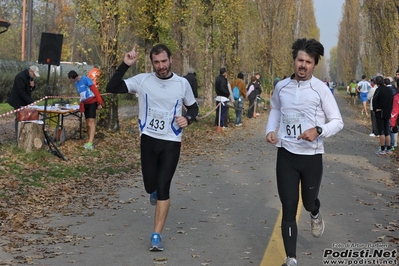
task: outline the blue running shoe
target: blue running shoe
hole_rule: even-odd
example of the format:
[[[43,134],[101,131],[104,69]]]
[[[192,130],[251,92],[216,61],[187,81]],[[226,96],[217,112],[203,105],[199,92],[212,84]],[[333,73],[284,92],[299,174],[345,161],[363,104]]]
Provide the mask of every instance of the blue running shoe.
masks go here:
[[[151,240],[150,251],[163,251],[164,249],[163,243],[162,242],[162,238],[160,234],[158,233],[152,233]]]
[[[154,191],[154,192],[150,194],[150,203],[153,207],[154,206],[157,204],[157,191]]]

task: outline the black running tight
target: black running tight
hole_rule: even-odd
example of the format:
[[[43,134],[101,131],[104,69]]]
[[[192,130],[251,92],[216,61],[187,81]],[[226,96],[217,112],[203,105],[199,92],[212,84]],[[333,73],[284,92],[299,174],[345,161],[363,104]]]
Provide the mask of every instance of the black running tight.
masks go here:
[[[168,141],[152,138],[142,133],[141,140],[141,163],[144,186],[147,193],[151,193],[157,191],[158,200],[168,200],[170,197],[170,191],[171,181],[174,175],[179,159],[180,154],[181,142]]]
[[[323,169],[322,166],[322,154],[310,155],[298,155],[290,152],[283,148],[279,148],[277,155],[277,164],[276,168],[278,192],[282,205],[282,234],[286,255],[290,257],[296,257],[297,227],[296,216],[299,198],[299,184],[301,184],[301,191],[302,201],[305,209],[315,215],[318,213],[320,206],[318,195],[321,182]]]

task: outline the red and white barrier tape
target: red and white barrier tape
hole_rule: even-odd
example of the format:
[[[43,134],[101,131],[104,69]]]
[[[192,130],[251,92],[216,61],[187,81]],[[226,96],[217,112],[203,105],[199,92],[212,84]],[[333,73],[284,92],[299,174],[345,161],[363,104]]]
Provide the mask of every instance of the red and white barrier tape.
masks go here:
[[[35,105],[40,102],[49,97],[47,96],[45,96],[45,97],[26,106],[24,106],[20,108],[10,111],[9,111],[5,113],[0,115],[0,117],[4,117],[10,115],[11,115],[29,107]]]
[[[46,99],[47,98],[55,98],[70,99],[75,98],[79,99],[81,97],[77,96],[46,96],[26,106],[24,106],[20,108],[10,111],[9,111],[5,113],[0,115],[0,118],[3,117],[10,115],[12,115],[22,110],[30,107],[35,105],[40,102]],[[100,94],[103,95],[109,95],[113,93],[103,93],[105,94]]]

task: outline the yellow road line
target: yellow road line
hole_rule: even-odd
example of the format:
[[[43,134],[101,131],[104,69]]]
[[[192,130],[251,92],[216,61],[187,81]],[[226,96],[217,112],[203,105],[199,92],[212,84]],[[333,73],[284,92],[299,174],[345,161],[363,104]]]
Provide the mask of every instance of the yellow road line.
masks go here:
[[[278,266],[284,263],[285,258],[286,258],[284,246],[281,234],[281,227],[282,211],[281,208],[277,219],[272,233],[268,244],[262,260],[260,266]],[[302,208],[302,201],[300,196],[296,218],[298,222]]]

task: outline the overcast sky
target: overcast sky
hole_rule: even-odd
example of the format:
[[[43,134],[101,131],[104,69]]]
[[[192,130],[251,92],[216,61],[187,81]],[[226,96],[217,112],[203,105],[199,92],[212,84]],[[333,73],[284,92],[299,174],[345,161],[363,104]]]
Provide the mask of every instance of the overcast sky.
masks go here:
[[[331,48],[337,45],[339,24],[341,20],[342,14],[342,6],[345,0],[314,0],[315,13],[316,17],[317,24],[320,30],[320,41],[323,45],[325,49],[325,57],[327,58],[331,57],[329,55]]]

